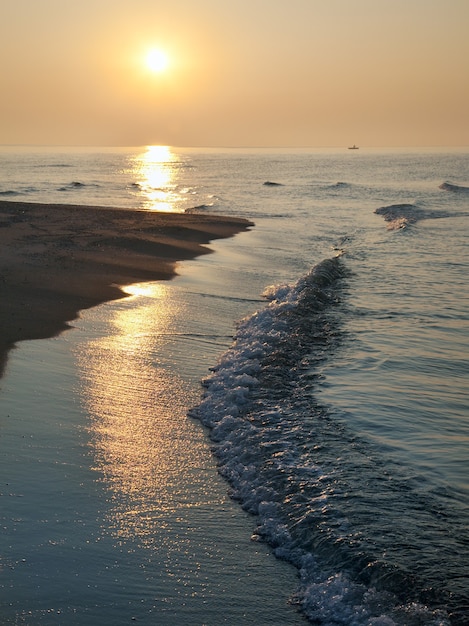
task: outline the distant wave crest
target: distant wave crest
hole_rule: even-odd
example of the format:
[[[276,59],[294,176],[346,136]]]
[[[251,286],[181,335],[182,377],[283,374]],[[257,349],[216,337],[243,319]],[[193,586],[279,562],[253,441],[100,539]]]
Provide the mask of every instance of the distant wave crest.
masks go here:
[[[78,190],[87,187],[99,187],[99,185],[97,184],[86,184],[79,181],[73,181],[68,184],[58,188],[58,191],[64,191],[66,192]]]
[[[346,182],[339,181],[329,186],[329,188],[334,189],[346,189],[351,187],[351,184]]]
[[[444,211],[431,211],[420,208],[412,204],[404,204],[395,204],[382,207],[375,209],[374,213],[382,216],[388,224],[388,230],[394,230],[405,229],[406,227],[415,223],[423,219],[435,219],[451,217],[451,213]]]
[[[201,211],[210,210],[214,205],[214,203],[208,203],[210,204],[203,203],[205,204],[202,204],[191,207],[186,208],[184,212],[187,213],[196,213]]]
[[[66,163],[39,163],[32,166],[36,169],[46,169],[65,168],[70,168],[74,167],[73,165]]]
[[[378,208],[374,212],[377,214],[382,216],[388,224],[388,230],[396,230],[405,228],[409,225],[417,222],[425,216],[423,211],[412,204],[395,204]]]
[[[439,187],[440,189],[451,192],[458,193],[464,193],[469,194],[469,187],[454,184],[447,182],[443,182]]]
[[[1,191],[0,192],[0,196],[3,197],[11,197],[24,195],[37,192],[37,188],[33,187],[26,187],[22,188],[14,189],[9,189]]]

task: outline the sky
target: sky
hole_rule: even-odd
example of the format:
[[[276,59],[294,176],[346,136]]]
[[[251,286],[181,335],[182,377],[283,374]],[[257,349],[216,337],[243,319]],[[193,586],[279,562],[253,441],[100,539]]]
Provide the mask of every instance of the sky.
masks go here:
[[[131,0],[0,0],[0,144],[119,146],[153,145],[235,147],[338,147],[354,144],[373,147],[469,146],[469,0]],[[167,68],[155,72],[146,65],[146,57],[151,48],[166,53]]]

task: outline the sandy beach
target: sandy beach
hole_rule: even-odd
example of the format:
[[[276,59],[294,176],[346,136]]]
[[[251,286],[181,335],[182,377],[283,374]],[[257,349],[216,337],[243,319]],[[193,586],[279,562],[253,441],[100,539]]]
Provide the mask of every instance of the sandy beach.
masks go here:
[[[175,214],[89,206],[46,204],[0,201],[0,323],[2,330],[0,338],[0,376],[3,371],[9,350],[19,341],[52,337],[68,327],[68,322],[76,318],[80,310],[92,307],[102,302],[124,297],[120,287],[135,282],[170,279],[175,275],[177,262],[211,252],[206,246],[212,239],[229,237],[253,225],[246,220],[199,214]]]

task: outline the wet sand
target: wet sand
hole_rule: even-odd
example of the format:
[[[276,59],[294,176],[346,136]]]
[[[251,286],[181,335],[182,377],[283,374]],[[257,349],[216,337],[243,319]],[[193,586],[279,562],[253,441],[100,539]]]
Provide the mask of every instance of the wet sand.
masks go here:
[[[9,350],[19,341],[51,337],[68,328],[70,322],[78,316],[80,310],[95,306],[103,302],[124,297],[121,286],[148,280],[167,280],[176,275],[177,262],[211,252],[205,245],[214,239],[229,237],[252,226],[247,220],[208,215],[163,213],[102,207],[0,201],[0,377],[4,370]]]

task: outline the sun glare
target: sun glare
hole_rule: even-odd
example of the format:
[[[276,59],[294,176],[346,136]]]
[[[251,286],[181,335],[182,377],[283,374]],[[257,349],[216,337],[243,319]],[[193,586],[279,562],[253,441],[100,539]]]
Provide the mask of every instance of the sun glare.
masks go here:
[[[161,50],[157,49],[152,49],[147,53],[146,60],[146,64],[149,70],[155,73],[159,73],[164,71],[167,69],[169,62],[168,58],[165,52]]]

